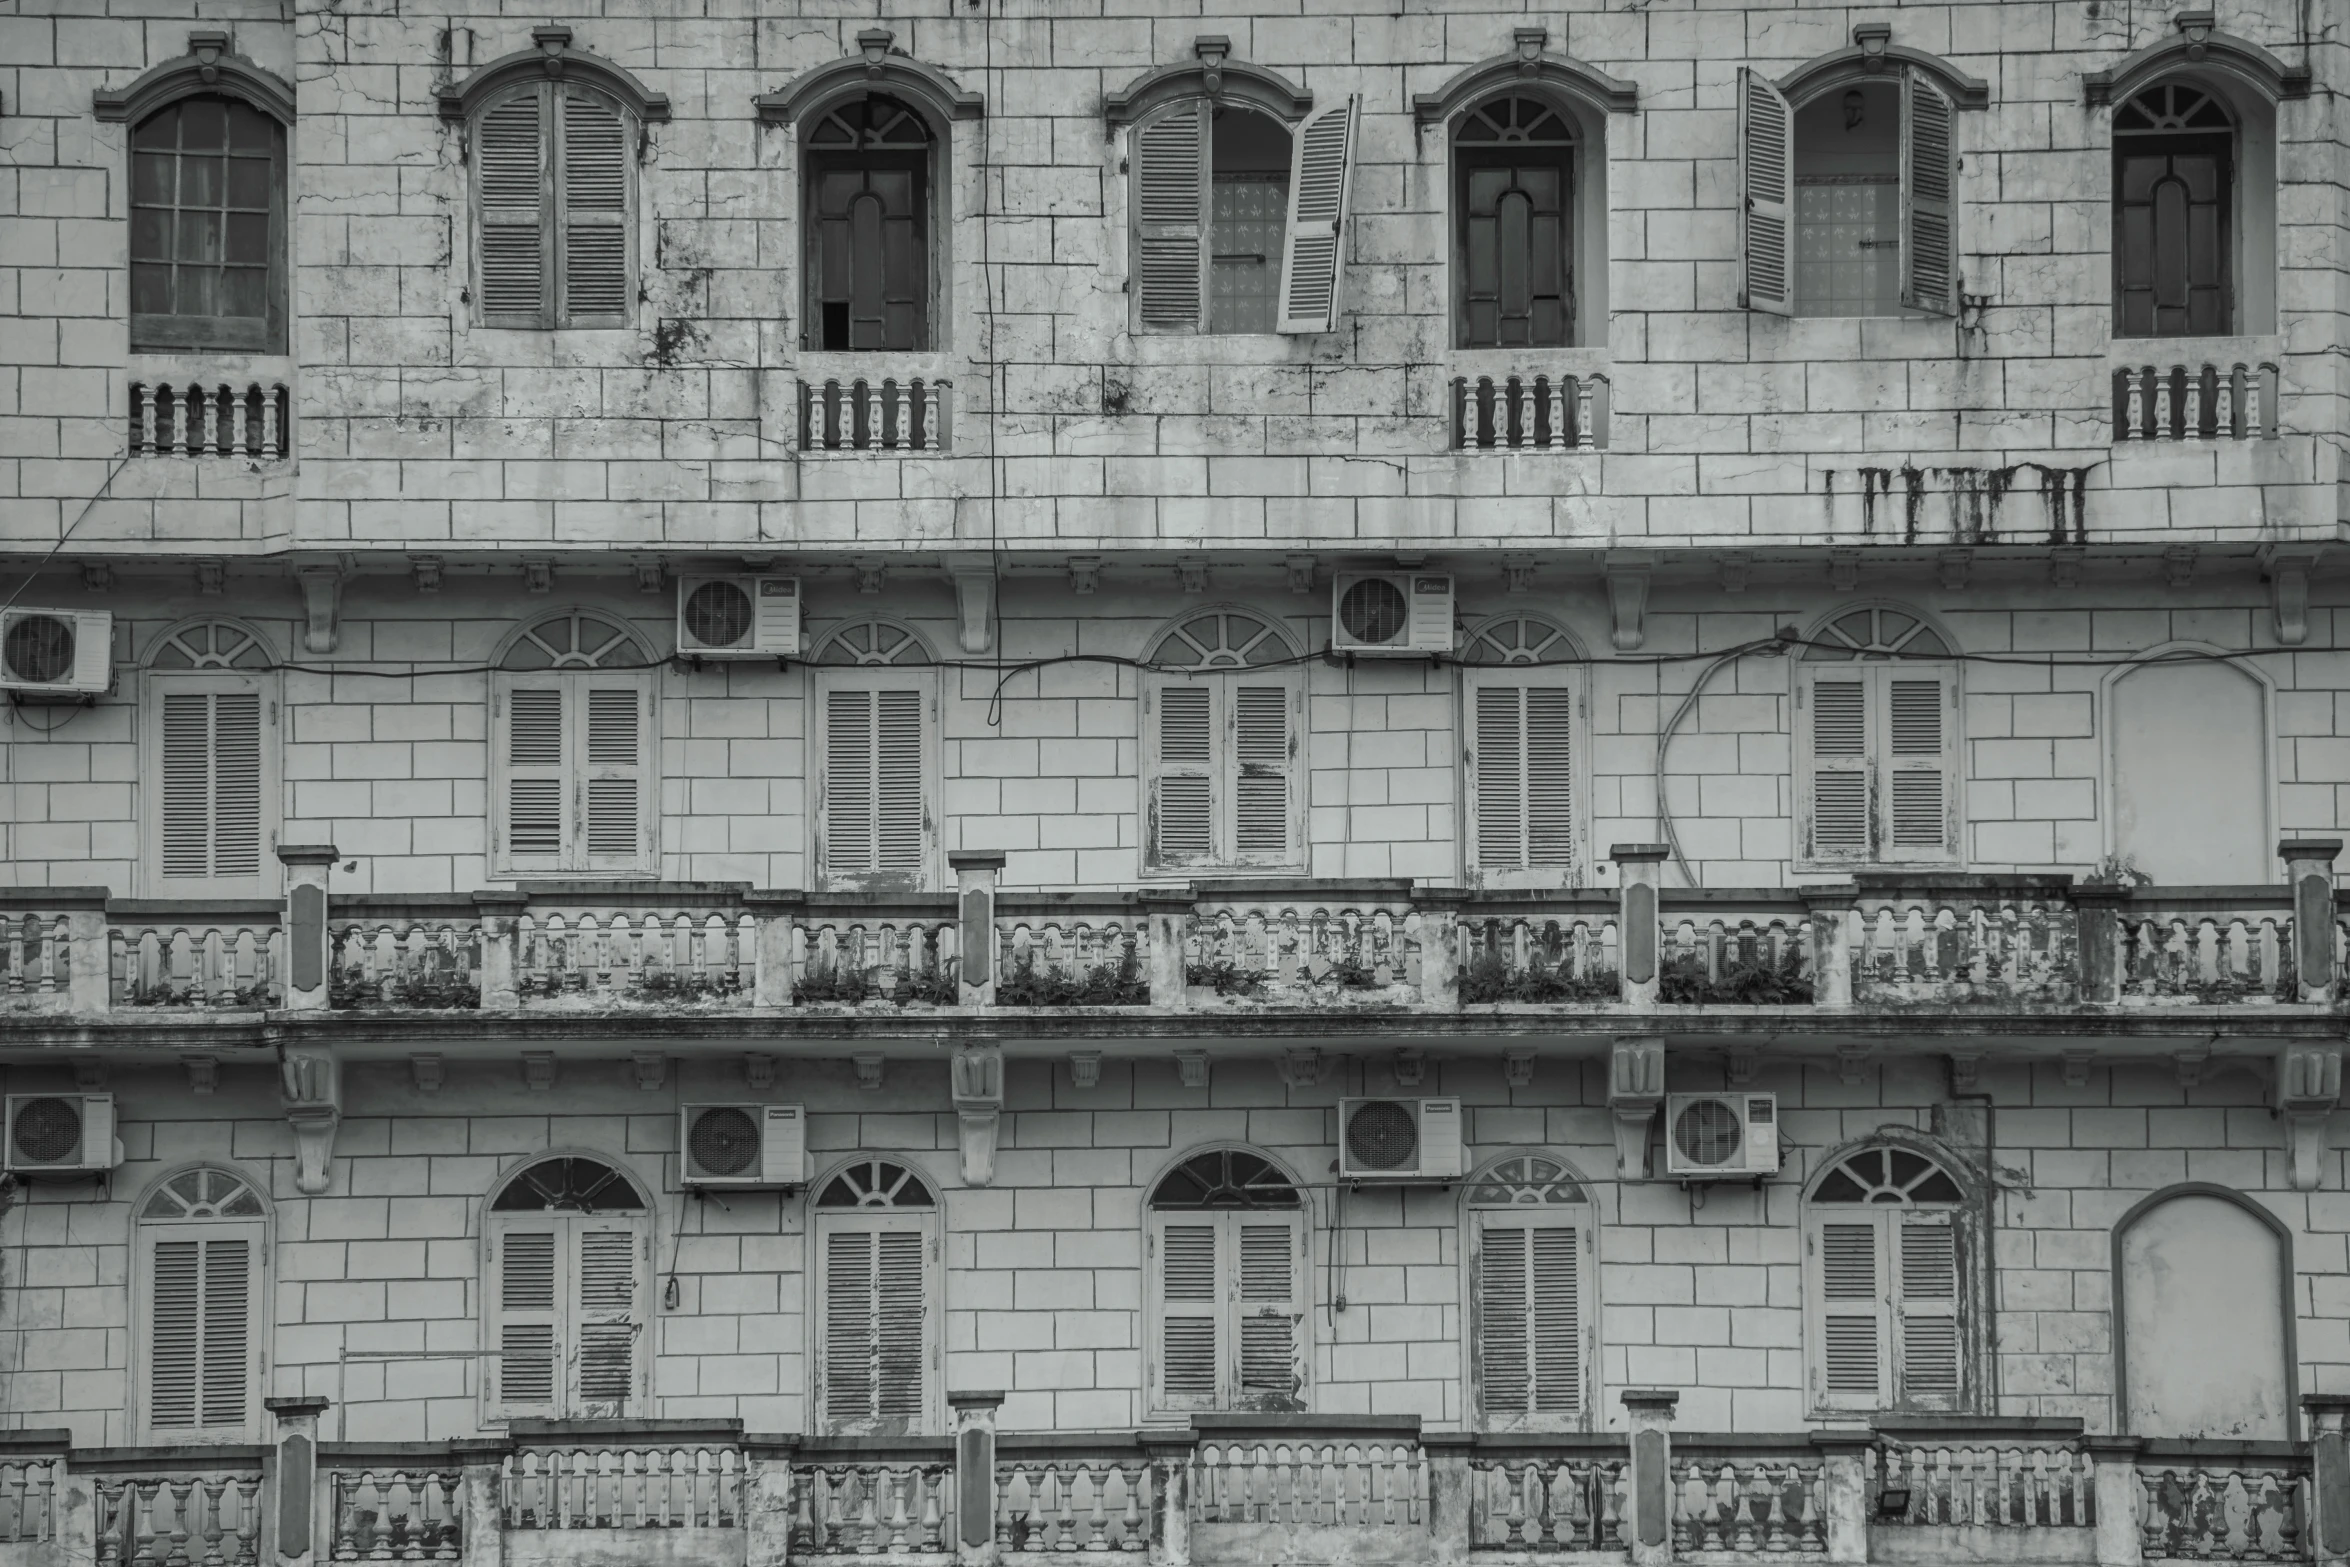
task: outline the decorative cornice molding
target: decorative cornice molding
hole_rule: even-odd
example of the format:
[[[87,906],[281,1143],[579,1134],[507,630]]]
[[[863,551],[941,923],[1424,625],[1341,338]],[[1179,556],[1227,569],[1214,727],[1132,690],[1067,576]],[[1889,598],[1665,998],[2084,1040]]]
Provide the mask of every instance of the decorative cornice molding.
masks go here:
[[[1841,82],[1879,76],[1896,78],[1904,67],[1928,77],[1959,109],[1987,109],[1991,95],[1987,81],[1964,74],[1940,57],[1916,48],[1890,42],[1890,29],[1883,24],[1863,24],[1853,29],[1854,44],[1807,61],[1774,83],[1793,105]]]
[[[229,51],[230,34],[216,30],[196,30],[189,34],[189,54],[157,65],[121,89],[98,88],[93,96],[93,113],[100,122],[137,122],[170,103],[199,93],[220,93],[241,99],[286,126],[295,119],[295,91],[291,85],[250,60]]]
[[[1214,101],[1241,101],[1285,120],[1301,120],[1313,107],[1313,95],[1270,68],[1231,57],[1228,37],[1204,34],[1194,40],[1194,61],[1157,67],[1136,78],[1123,89],[1104,94],[1104,117],[1111,130],[1130,124],[1173,102],[1204,96]]]
[[[2290,66],[2263,47],[2243,37],[2218,30],[2211,11],[2187,11],[2175,16],[2176,33],[2130,54],[2110,70],[2083,75],[2084,102],[2091,107],[2123,103],[2159,78],[2183,67],[2206,67],[2244,83],[2273,101],[2306,98],[2311,90],[2311,73],[2307,65]]]
[[[1548,31],[1538,27],[1516,28],[1514,51],[1474,64],[1452,77],[1437,92],[1414,95],[1415,123],[1422,128],[1442,123],[1478,100],[1512,86],[1544,86],[1606,113],[1633,113],[1638,109],[1638,84],[1617,79],[1573,57],[1547,52]]]
[[[983,118],[984,98],[977,92],[965,90],[943,71],[894,47],[894,34],[886,28],[868,28],[857,34],[860,53],[813,66],[780,90],[755,96],[754,101],[759,119],[769,125],[792,124],[852,88],[885,93],[915,102],[942,128],[950,121]]]
[[[599,56],[572,47],[573,30],[559,26],[543,26],[532,30],[533,48],[507,54],[476,71],[460,83],[443,83],[434,88],[440,119],[450,122],[466,120],[494,93],[521,82],[548,79],[582,80],[618,98],[642,123],[666,123],[672,115],[668,96],[650,90],[626,69]]]

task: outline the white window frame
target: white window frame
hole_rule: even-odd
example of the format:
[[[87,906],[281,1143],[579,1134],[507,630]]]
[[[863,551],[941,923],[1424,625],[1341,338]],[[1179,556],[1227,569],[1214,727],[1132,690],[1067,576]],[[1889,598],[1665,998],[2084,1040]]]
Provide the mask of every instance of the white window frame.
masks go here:
[[[1312,1328],[1315,1291],[1310,1242],[1313,1230],[1309,1194],[1301,1188],[1296,1208],[1148,1208],[1145,1284],[1145,1397],[1151,1421],[1181,1420],[1200,1412],[1216,1413],[1305,1410],[1313,1406],[1315,1350]],[[1170,1406],[1162,1390],[1163,1261],[1166,1229],[1170,1226],[1210,1225],[1219,1228],[1219,1273],[1224,1292],[1219,1307],[1217,1388],[1212,1407]],[[1244,1316],[1262,1314],[1239,1299],[1238,1232],[1243,1225],[1284,1225],[1290,1230],[1294,1312],[1293,1353],[1299,1379],[1295,1393],[1285,1398],[1266,1395],[1241,1396],[1241,1322]]]
[[[281,884],[275,853],[282,829],[283,803],[280,684],[276,670],[148,670],[142,677],[139,701],[139,789],[140,879],[149,897],[191,898],[276,896]],[[163,873],[164,746],[163,723],[166,696],[178,693],[256,693],[260,702],[260,869],[251,877],[166,878]]]
[[[575,1408],[573,1383],[577,1295],[576,1261],[581,1231],[588,1228],[628,1231],[635,1266],[633,1320],[635,1328],[632,1393],[619,1418],[641,1417],[652,1409],[652,1365],[656,1351],[650,1295],[654,1223],[650,1208],[636,1212],[572,1213],[547,1210],[485,1211],[482,1231],[480,1277],[481,1372],[478,1390],[483,1426],[505,1427],[513,1418],[578,1418],[615,1413],[607,1410],[585,1412]],[[500,1242],[511,1230],[553,1229],[555,1240],[557,1320],[555,1406],[551,1416],[510,1414],[501,1395],[503,1310],[501,1305]],[[604,1156],[588,1156],[619,1169],[618,1165]]]
[[[133,1280],[131,1291],[131,1426],[147,1445],[194,1446],[238,1445],[264,1440],[262,1399],[265,1395],[276,1321],[273,1259],[269,1218],[265,1216],[160,1220],[134,1219]],[[149,1380],[153,1370],[151,1305],[154,1247],[159,1240],[221,1240],[241,1237],[247,1239],[250,1249],[246,1411],[243,1423],[238,1427],[155,1432],[150,1424]]]
[[[1964,1204],[1819,1203],[1805,1198],[1803,1221],[1803,1305],[1806,1404],[1815,1418],[1847,1418],[1856,1412],[1964,1413],[1981,1403],[1980,1343],[1974,1318],[1981,1305],[1978,1284],[1984,1264],[1978,1249],[1979,1229],[1968,1222]],[[1872,1397],[1834,1393],[1827,1387],[1825,1325],[1829,1315],[1857,1315],[1857,1309],[1831,1311],[1825,1292],[1822,1232],[1829,1225],[1869,1226],[1874,1232],[1877,1261],[1875,1313],[1879,1324],[1877,1394]],[[1947,1225],[1953,1233],[1956,1293],[1948,1312],[1912,1309],[1903,1302],[1901,1235],[1903,1224]],[[1946,1316],[1954,1320],[1959,1385],[1952,1396],[1911,1397],[1904,1381],[1905,1326],[1912,1316]]]
[[[1466,1304],[1462,1316],[1464,1408],[1474,1429],[1495,1432],[1572,1432],[1591,1430],[1600,1387],[1596,1279],[1596,1223],[1591,1203],[1586,1201],[1537,1205],[1468,1207],[1464,1232],[1462,1298]],[[1579,1367],[1578,1408],[1572,1413],[1485,1414],[1483,1399],[1484,1366],[1481,1348],[1483,1235],[1488,1227],[1566,1230],[1576,1235],[1577,1258],[1576,1301]]]
[[[1861,657],[1848,660],[1799,663],[1790,722],[1797,791],[1793,857],[1800,871],[1831,871],[1859,866],[1896,865],[1958,866],[1964,863],[1968,821],[1965,794],[1967,745],[1964,730],[1964,697],[1958,660]],[[1813,716],[1816,684],[1823,679],[1866,683],[1866,769],[1872,843],[1865,854],[1823,854],[1814,850],[1815,767]],[[1942,769],[1947,828],[1944,845],[1934,849],[1896,847],[1891,841],[1892,775],[1896,767],[1890,752],[1890,684],[1897,679],[1942,681],[1945,689]]]
[[[815,666],[807,708],[807,752],[811,759],[808,860],[817,888],[824,891],[915,892],[938,890],[941,884],[942,709],[940,677],[935,665],[924,664]],[[830,804],[829,696],[835,691],[876,691],[911,688],[923,692],[922,780],[923,808],[921,867],[910,886],[895,872],[834,870],[826,851]]]
[[[1145,878],[1186,878],[1205,872],[1221,876],[1303,874],[1310,854],[1307,835],[1311,768],[1306,680],[1300,666],[1221,668],[1196,672],[1146,672],[1141,683],[1140,710],[1143,767],[1140,807]],[[1161,772],[1159,711],[1162,693],[1171,688],[1205,688],[1211,692],[1211,853],[1199,859],[1167,860],[1157,853],[1157,792]],[[1243,685],[1280,686],[1287,694],[1288,745],[1287,850],[1279,860],[1241,859],[1237,846],[1235,798],[1239,770],[1233,688]]]
[[[808,1403],[804,1428],[832,1435],[935,1435],[945,1432],[943,1329],[946,1313],[942,1217],[939,1208],[897,1208],[862,1206],[853,1208],[810,1208],[814,1221],[807,1226],[810,1252],[806,1273],[810,1290],[806,1316],[809,1330],[806,1354]],[[881,1432],[879,1420],[856,1422],[852,1427],[834,1430],[827,1418],[829,1298],[828,1239],[836,1233],[886,1233],[915,1233],[922,1238],[924,1315],[922,1327],[924,1363],[924,1406],[917,1432]],[[928,1176],[917,1170],[914,1177],[928,1186]],[[830,1177],[809,1189],[821,1192]]]
[[[497,671],[492,675],[488,726],[491,875],[509,879],[600,877],[649,880],[658,876],[661,864],[662,782],[661,695],[657,669],[560,668],[540,671]],[[520,863],[508,849],[509,777],[509,702],[514,691],[554,687],[563,689],[569,833],[560,864]],[[587,692],[590,686],[611,689],[627,686],[639,693],[641,756],[639,851],[632,865],[593,865],[588,851],[584,801],[590,769],[586,759]]]
[[[1464,667],[1456,726],[1460,737],[1461,853],[1466,885],[1499,890],[1572,888],[1587,885],[1591,873],[1590,748],[1591,724],[1587,665],[1560,664],[1475,665]],[[1490,868],[1479,862],[1479,772],[1477,716],[1479,692],[1488,687],[1562,689],[1572,696],[1569,780],[1573,856],[1566,866]]]

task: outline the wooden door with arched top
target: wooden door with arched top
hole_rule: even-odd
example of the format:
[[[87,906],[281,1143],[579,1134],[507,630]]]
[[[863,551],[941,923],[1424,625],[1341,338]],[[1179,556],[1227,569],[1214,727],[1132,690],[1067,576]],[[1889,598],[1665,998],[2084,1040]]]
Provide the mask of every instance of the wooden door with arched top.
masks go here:
[[[2278,1221],[2234,1191],[2197,1184],[2155,1194],[2126,1215],[2116,1230],[2115,1279],[2121,1429],[2134,1435],[2232,1440],[2293,1440],[2296,1428],[2290,1243]]]

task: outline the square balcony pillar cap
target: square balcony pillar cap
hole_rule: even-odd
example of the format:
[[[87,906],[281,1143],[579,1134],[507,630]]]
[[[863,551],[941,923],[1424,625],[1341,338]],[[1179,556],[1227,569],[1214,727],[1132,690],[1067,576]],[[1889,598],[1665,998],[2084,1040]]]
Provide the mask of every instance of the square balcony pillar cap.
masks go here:
[[[1814,1447],[1825,1451],[1858,1450],[1867,1448],[1875,1444],[1877,1436],[1873,1430],[1863,1427],[1833,1427],[1813,1430],[1808,1438]]]
[[[276,851],[278,857],[285,865],[319,864],[330,864],[341,857],[336,847],[332,844],[314,845],[280,845]]]
[[[1621,1401],[1626,1408],[1655,1410],[1670,1415],[1678,1404],[1679,1390],[1651,1389],[1626,1389],[1621,1394]]]
[[[2306,1394],[2301,1399],[2302,1407],[2312,1414],[2341,1412],[2350,1412],[2350,1394]]]
[[[529,892],[522,889],[490,889],[475,891],[471,896],[476,908],[486,914],[501,913],[518,914],[527,908],[530,900]]]
[[[1661,861],[1671,857],[1671,846],[1661,843],[1631,843],[1611,845],[1608,857],[1618,862],[1640,862]]]
[[[950,1391],[945,1398],[950,1407],[956,1409],[990,1409],[1000,1407],[1007,1395],[1001,1390],[967,1390],[963,1391]]]
[[[318,1416],[330,1406],[330,1401],[322,1396],[284,1398],[264,1398],[263,1403],[266,1410],[281,1417]]]
[[[2285,860],[2313,859],[2331,862],[2339,856],[2344,844],[2341,838],[2301,838],[2282,840],[2278,846],[2278,855]]]
[[[1145,887],[1138,889],[1137,898],[1145,906],[1189,907],[1198,901],[1198,895],[1190,885],[1176,887]]]
[[[950,867],[955,870],[1002,870],[1007,862],[1007,855],[1001,852],[955,852],[948,855]]]

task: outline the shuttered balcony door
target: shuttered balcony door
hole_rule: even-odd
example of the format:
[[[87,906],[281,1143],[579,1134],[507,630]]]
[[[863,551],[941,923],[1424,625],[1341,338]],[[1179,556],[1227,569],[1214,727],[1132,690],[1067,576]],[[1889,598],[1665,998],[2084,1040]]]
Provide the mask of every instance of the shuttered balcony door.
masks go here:
[[[488,1418],[616,1418],[642,1413],[647,1395],[649,1234],[643,1218],[631,1215],[535,1213],[490,1216],[488,1338],[484,1388]]]
[[[1231,1410],[1298,1411],[1305,1403],[1307,1348],[1305,1337],[1308,1283],[1301,1216],[1271,1211],[1166,1211],[1152,1214],[1150,1273],[1154,1294],[1155,1338],[1150,1351],[1152,1408],[1161,1413]]]
[[[223,674],[173,674],[149,676],[146,710],[145,825],[147,873],[156,896],[263,896],[275,890],[274,850],[279,822],[277,696],[270,677]]]
[[[1484,1430],[1582,1429],[1587,1409],[1589,1286],[1585,1254],[1586,1216],[1579,1211],[1473,1211],[1475,1252],[1471,1264],[1474,1337],[1471,1352],[1476,1374],[1477,1411]]]
[[[143,1358],[140,1398],[142,1440],[155,1444],[234,1443],[258,1440],[259,1403],[271,1310],[265,1283],[266,1229],[260,1222],[226,1221],[138,1224],[142,1286],[138,1302]]]
[[[816,1227],[817,1310],[815,1399],[821,1430],[834,1435],[909,1435],[931,1432],[940,1426],[938,1323],[941,1319],[939,1249],[934,1215],[861,1212],[819,1215]]]

